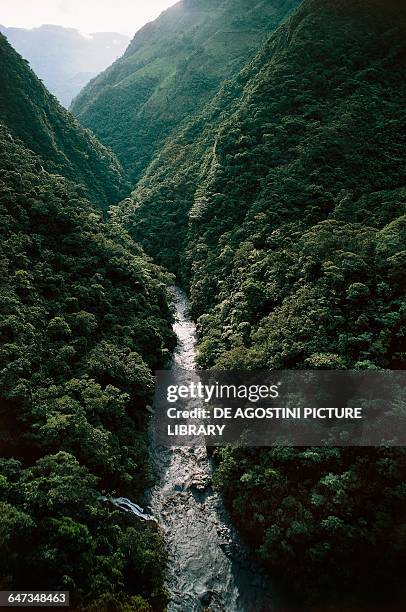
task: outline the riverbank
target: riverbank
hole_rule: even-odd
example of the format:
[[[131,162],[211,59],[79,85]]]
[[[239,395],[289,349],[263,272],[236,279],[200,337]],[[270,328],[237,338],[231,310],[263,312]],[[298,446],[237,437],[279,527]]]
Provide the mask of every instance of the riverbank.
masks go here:
[[[269,582],[253,564],[247,551],[240,541],[225,510],[221,499],[212,486],[212,464],[202,439],[202,444],[191,448],[151,448],[151,460],[157,475],[157,482],[150,494],[149,504],[153,513],[161,527],[165,538],[169,557],[169,566],[166,586],[170,594],[168,612],[202,612],[208,610],[215,612],[269,612],[277,609],[274,596],[269,587]],[[174,331],[179,339],[171,367],[179,373],[196,369],[195,356],[196,328],[189,315],[189,304],[186,295],[178,288],[172,288],[175,313]]]

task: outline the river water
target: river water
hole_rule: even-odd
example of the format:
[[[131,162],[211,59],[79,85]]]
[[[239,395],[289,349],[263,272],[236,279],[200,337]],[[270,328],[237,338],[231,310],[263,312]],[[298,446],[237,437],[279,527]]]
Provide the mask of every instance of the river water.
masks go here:
[[[184,447],[160,448],[151,448],[152,459],[157,475],[157,483],[151,493],[149,502],[154,516],[162,528],[169,553],[169,574],[167,580],[167,587],[170,594],[169,612],[272,612],[280,609],[276,604],[268,581],[254,564],[232,526],[219,496],[212,488],[212,466],[204,445],[191,448]],[[178,345],[173,357],[172,370],[181,371],[195,369],[195,353],[196,333],[195,326],[188,313],[188,298],[178,287],[172,290],[175,312],[174,329],[178,338]]]

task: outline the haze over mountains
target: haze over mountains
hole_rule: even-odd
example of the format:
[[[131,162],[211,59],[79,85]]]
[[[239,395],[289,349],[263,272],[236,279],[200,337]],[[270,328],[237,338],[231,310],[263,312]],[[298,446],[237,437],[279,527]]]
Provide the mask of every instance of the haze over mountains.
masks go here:
[[[37,28],[27,29],[12,27],[7,27],[0,25],[0,31],[5,35],[12,46],[28,61],[37,75],[65,107],[69,107],[72,100],[89,81],[117,59],[124,51],[131,39],[123,34],[109,32],[99,32],[85,36],[77,30],[54,25],[43,25]]]

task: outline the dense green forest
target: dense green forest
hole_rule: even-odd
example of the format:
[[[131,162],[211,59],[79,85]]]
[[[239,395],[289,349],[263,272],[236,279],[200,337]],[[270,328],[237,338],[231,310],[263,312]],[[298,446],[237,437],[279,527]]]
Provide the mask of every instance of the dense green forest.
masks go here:
[[[224,83],[218,95],[177,134],[169,138],[140,181],[132,197],[115,210],[115,215],[153,256],[177,274],[189,291],[200,337],[199,364],[206,368],[217,367],[234,370],[299,368],[322,369],[404,368],[406,342],[405,261],[406,228],[405,205],[405,114],[406,8],[393,0],[306,0],[236,77]],[[405,452],[393,449],[274,449],[260,451],[225,449],[217,453],[218,467],[215,479],[239,528],[273,575],[289,576],[289,588],[311,598],[320,590],[349,600],[356,590],[373,594],[403,583],[398,574],[405,555]]]
[[[83,128],[57,101],[47,90],[42,83],[30,69],[27,62],[13,49],[4,36],[0,33],[0,55],[1,77],[0,102],[0,120],[6,125],[12,134],[22,140],[24,144],[41,158],[43,166],[48,172],[61,175],[83,185],[85,195],[106,211],[109,204],[115,203],[129,192],[130,187],[123,170],[114,154],[100,143],[89,130]]]
[[[59,589],[71,591],[71,607],[83,606],[90,611],[132,610],[140,612],[163,609],[166,599],[163,582],[166,553],[156,524],[137,521],[100,498],[100,494],[124,494],[141,501],[146,487],[151,483],[145,428],[146,411],[153,389],[153,370],[165,364],[174,345],[170,311],[167,302],[168,275],[151,262],[120,226],[103,222],[99,209],[83,197],[83,187],[44,169],[46,153],[39,156],[25,145],[32,141],[46,150],[47,142],[56,142],[54,126],[67,138],[67,146],[59,142],[64,151],[90,151],[94,159],[81,169],[102,178],[114,157],[79,128],[42,87],[2,38],[2,70],[14,76],[6,93],[2,88],[0,110],[2,118],[11,117],[11,127],[0,123],[0,397],[0,584],[2,589]],[[16,109],[22,111],[19,126],[25,142],[16,137]],[[41,125],[49,141],[36,141]],[[42,95],[33,105],[27,98],[31,93]],[[18,100],[12,100],[16,90],[27,92]],[[120,176],[114,161],[114,175]]]
[[[199,333],[199,363],[202,367],[241,370],[314,369],[405,369],[406,356],[406,195],[405,178],[406,8],[396,0],[307,0],[281,25],[300,2],[292,0],[184,0],[138,32],[126,54],[85,89],[72,108],[85,127],[63,110],[1,35],[0,152],[1,295],[0,306],[0,584],[3,589],[70,589],[74,605],[92,612],[164,610],[166,599],[164,580],[166,553],[157,525],[137,521],[101,499],[100,495],[127,495],[138,502],[153,479],[147,459],[146,416],[154,385],[153,370],[166,365],[175,343],[166,290],[174,272],[189,294]],[[390,610],[404,584],[406,530],[405,449],[396,448],[272,448],[265,449],[225,448],[215,451],[215,486],[221,492],[234,523],[276,584],[284,583],[300,609],[364,611],[370,597],[381,610]],[[124,172],[115,156],[85,128],[89,127],[113,149],[133,180],[140,178],[130,198]],[[101,216],[114,203],[108,223]]]
[[[113,149],[135,183],[151,160],[159,150],[167,136],[176,130],[183,121],[198,112],[215,94],[222,82],[237,72],[271,31],[299,4],[298,0],[182,0],[166,11],[156,20],[138,31],[125,54],[103,73],[89,83],[74,101],[71,109],[83,125],[93,130],[100,140]]]

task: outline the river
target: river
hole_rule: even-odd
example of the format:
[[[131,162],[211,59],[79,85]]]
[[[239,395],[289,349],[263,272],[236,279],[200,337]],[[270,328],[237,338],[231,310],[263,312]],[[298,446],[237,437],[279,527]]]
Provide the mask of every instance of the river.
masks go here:
[[[212,466],[205,447],[201,445],[191,448],[184,447],[160,448],[151,448],[152,461],[157,475],[157,483],[151,493],[149,502],[154,516],[162,528],[169,553],[169,568],[167,587],[170,594],[169,612],[270,612],[278,610],[268,581],[255,565],[232,526],[219,496],[212,487]],[[178,345],[173,357],[172,369],[180,371],[195,369],[195,354],[196,332],[195,326],[189,315],[187,297],[178,287],[172,290],[175,313],[174,329],[178,338]]]

